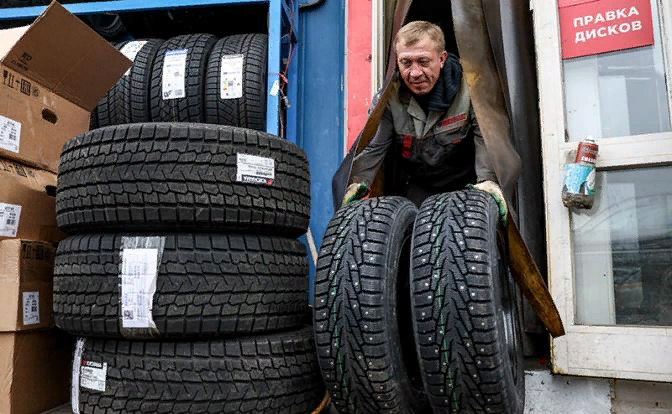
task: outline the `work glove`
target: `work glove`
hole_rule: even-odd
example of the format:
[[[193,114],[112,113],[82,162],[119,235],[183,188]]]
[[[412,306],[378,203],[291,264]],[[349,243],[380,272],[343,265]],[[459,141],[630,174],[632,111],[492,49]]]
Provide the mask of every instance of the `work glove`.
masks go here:
[[[484,191],[490,194],[495,200],[498,205],[499,209],[500,222],[504,228],[507,228],[508,222],[508,207],[505,199],[501,189],[498,184],[492,181],[484,181],[474,185],[470,184],[466,186],[469,188]]]
[[[342,207],[354,201],[359,200],[365,196],[368,192],[368,184],[365,182],[360,182],[358,183],[353,183],[349,185],[347,189],[342,202]]]

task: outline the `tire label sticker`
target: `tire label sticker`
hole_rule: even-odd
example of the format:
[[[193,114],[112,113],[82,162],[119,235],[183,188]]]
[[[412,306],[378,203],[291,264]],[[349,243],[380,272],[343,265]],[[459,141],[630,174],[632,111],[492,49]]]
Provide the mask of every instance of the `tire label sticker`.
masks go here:
[[[236,178],[238,182],[257,184],[272,185],[275,177],[275,159],[239,153],[237,155],[237,174]]]
[[[31,325],[40,323],[39,300],[39,292],[23,292],[23,325]]]
[[[185,83],[186,63],[188,49],[180,49],[178,50],[170,50],[166,52],[163,65],[162,88],[162,94],[163,100],[179,99],[186,97]]]
[[[20,220],[20,216],[22,207],[19,205],[8,204],[4,203],[0,203],[0,236],[5,237],[16,237],[18,231]]]
[[[0,115],[0,148],[19,154],[21,130],[21,123]]]
[[[80,377],[80,385],[81,387],[96,391],[105,392],[106,385],[107,363],[82,360],[81,362]]]
[[[71,406],[73,414],[80,414],[79,405],[80,372],[81,366],[81,359],[83,354],[84,348],[84,338],[78,338],[73,358],[72,370],[71,391]]]
[[[243,77],[244,55],[240,54],[235,54],[233,55],[224,55],[221,60],[220,83],[220,95],[221,99],[235,99],[243,97]]]
[[[132,41],[125,44],[120,50],[122,54],[130,60],[134,62],[137,55],[139,51],[143,48],[147,41]],[[124,76],[128,76],[131,71],[130,67],[124,74]]]
[[[158,258],[159,250],[155,248],[127,248],[122,251],[121,295],[122,317],[122,328],[155,328],[152,316],[152,305],[153,295],[156,289],[156,280],[158,272]]]

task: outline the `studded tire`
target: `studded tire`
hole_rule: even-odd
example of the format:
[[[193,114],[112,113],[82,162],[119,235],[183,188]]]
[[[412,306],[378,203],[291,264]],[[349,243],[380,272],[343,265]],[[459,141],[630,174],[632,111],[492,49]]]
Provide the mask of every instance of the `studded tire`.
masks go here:
[[[280,235],[295,237],[306,232],[310,215],[310,176],[308,162],[304,152],[294,144],[263,132],[224,126],[182,123],[149,123],[122,125],[97,129],[83,134],[66,143],[61,158],[56,199],[57,225],[67,233],[115,231],[122,227],[125,231],[220,231]],[[242,182],[237,179],[237,153],[274,159],[275,179],[258,182]]]
[[[414,225],[412,255],[412,307],[414,331],[423,383],[434,412],[448,413],[523,414],[525,392],[522,349],[518,307],[518,289],[509,272],[504,253],[504,241],[498,237],[498,208],[493,198],[485,192],[467,190],[431,196],[422,204]]]
[[[186,414],[196,413],[213,414],[309,414],[317,407],[324,396],[324,385],[320,378],[312,332],[310,327],[284,333],[192,342],[153,341],[149,342],[84,338],[79,339],[74,357],[72,398],[82,414],[137,414],[141,413]],[[98,367],[107,364],[104,391],[99,391],[81,386],[81,364]]]
[[[308,309],[308,265],[305,247],[295,239],[255,235],[166,233],[156,275],[156,290],[152,298],[151,316],[157,330],[155,335],[145,329],[122,328],[120,306],[120,265],[124,238],[143,236],[136,234],[94,234],[73,236],[59,243],[55,261],[53,310],[56,326],[71,334],[122,339],[179,338],[210,338],[232,335],[256,334],[296,328],[301,325]]]
[[[314,325],[321,371],[334,405],[341,414],[417,414],[425,414],[427,410],[413,345],[409,308],[408,281],[409,254],[412,226],[417,210],[414,204],[400,197],[383,197],[353,203],[340,209],[329,223],[317,261],[314,306]]]

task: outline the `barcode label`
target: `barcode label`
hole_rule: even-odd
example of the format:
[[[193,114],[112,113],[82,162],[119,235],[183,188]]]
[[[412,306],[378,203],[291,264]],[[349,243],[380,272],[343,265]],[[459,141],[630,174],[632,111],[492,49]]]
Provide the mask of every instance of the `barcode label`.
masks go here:
[[[39,302],[39,292],[23,292],[23,325],[31,325],[40,323]]]
[[[72,370],[71,389],[71,406],[73,414],[80,414],[79,406],[80,382],[80,374],[82,358],[84,350],[84,346],[85,342],[84,338],[78,338],[73,358]]]
[[[105,392],[106,384],[107,363],[103,363],[91,361],[81,360],[80,379],[80,385],[81,387],[96,391]]]
[[[123,249],[122,254],[121,292],[122,296],[122,328],[151,328],[155,327],[151,313],[153,296],[155,289],[158,270],[158,248],[139,248],[137,249]]]
[[[186,62],[188,49],[180,49],[178,50],[170,50],[166,52],[163,65],[162,86],[162,96],[163,100],[177,99],[186,97],[185,82]]]
[[[121,48],[120,52],[130,60],[134,62],[137,55],[147,42],[148,41],[130,41]],[[130,67],[123,76],[128,76],[131,71]]]
[[[220,95],[221,99],[236,99],[243,96],[243,73],[244,57],[241,53],[234,55],[224,55],[221,59],[220,82]]]
[[[0,148],[2,148],[17,153],[19,152],[20,144],[21,123],[0,115]]]
[[[18,230],[20,221],[21,207],[20,205],[16,205],[3,203],[0,203],[0,237],[16,237]]]
[[[261,157],[247,154],[239,153],[237,155],[237,173],[236,178],[238,182],[253,184],[272,185],[275,177],[275,162],[273,158]]]

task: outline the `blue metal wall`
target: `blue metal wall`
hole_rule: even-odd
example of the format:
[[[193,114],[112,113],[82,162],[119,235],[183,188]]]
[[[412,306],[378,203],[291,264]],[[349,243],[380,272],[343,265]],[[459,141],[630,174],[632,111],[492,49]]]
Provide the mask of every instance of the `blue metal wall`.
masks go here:
[[[299,102],[297,126],[297,142],[307,153],[311,167],[312,189],[312,211],[310,228],[318,250],[328,223],[334,212],[332,203],[331,186],[331,178],[342,160],[344,151],[344,80],[345,0],[326,0],[317,6],[309,9],[302,9],[300,13],[300,35]],[[310,296],[312,305],[313,294],[314,268],[311,259],[311,281]]]

